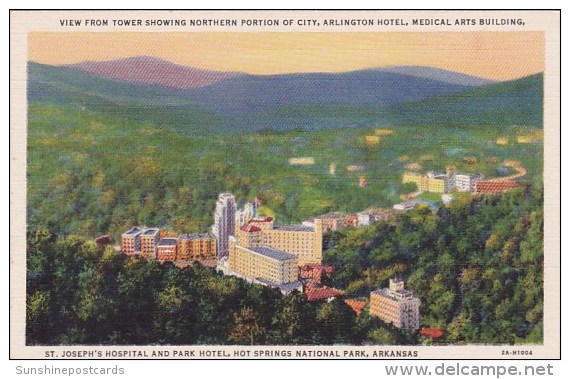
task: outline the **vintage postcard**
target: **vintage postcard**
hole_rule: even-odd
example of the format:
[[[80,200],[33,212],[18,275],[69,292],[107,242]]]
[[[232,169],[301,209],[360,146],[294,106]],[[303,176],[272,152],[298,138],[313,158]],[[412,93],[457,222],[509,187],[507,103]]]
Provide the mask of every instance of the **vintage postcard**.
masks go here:
[[[556,11],[12,11],[10,16],[11,96],[10,357],[17,359],[556,359],[560,358],[560,13]]]

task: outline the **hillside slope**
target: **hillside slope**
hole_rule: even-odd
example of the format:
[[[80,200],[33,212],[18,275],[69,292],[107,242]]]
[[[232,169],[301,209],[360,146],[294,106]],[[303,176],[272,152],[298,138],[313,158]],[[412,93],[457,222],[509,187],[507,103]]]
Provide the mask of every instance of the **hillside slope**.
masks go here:
[[[483,124],[498,125],[523,125],[543,128],[543,74],[536,74],[525,78],[471,89],[467,91],[414,103],[396,105],[389,108],[390,117],[401,123],[427,123],[435,125],[447,125],[454,124],[458,126]]]
[[[210,86],[191,90],[185,90],[106,79],[74,69],[43,65],[30,62],[28,68],[28,100],[32,103],[58,104],[78,107],[93,112],[178,131],[206,134],[229,133],[248,133],[260,130],[321,129],[378,125],[401,125],[405,124],[449,126],[494,125],[507,125],[520,124],[542,128],[543,76],[539,74],[509,82],[493,83],[477,87],[470,86],[450,85],[443,82],[401,74],[370,73],[375,70],[338,74],[302,74],[260,77],[255,80],[246,76],[221,80]],[[383,86],[409,88],[408,94],[382,90]],[[320,88],[314,87],[315,77],[319,77]],[[422,83],[424,88],[411,88]],[[429,91],[433,96],[424,98]],[[458,78],[444,77],[449,81]],[[438,83],[430,88],[429,83]],[[430,72],[431,77],[438,72]]]

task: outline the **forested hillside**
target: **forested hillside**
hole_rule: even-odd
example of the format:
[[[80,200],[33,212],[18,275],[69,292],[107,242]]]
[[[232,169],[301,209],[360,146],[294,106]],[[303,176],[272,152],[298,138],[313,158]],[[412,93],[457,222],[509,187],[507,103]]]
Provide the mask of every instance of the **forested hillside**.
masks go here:
[[[447,330],[446,341],[452,343],[538,343],[542,341],[543,289],[543,202],[541,189],[511,192],[503,195],[472,199],[467,196],[457,199],[449,208],[442,208],[435,213],[426,208],[403,214],[394,221],[379,223],[368,229],[347,230],[329,236],[329,242],[335,246],[325,253],[325,262],[338,268],[332,281],[333,285],[347,289],[348,294],[365,296],[369,291],[386,285],[389,278],[397,275],[407,279],[407,284],[421,300],[421,321],[423,325]]]
[[[28,233],[27,320],[27,344],[367,344],[425,344],[434,342],[424,337],[406,334],[365,313],[357,317],[341,299],[328,303],[308,303],[299,292],[283,297],[279,291],[222,275],[198,265],[181,269],[169,264],[128,258],[110,248],[104,249],[78,236],[58,237],[44,230],[33,230]],[[386,286],[389,278],[398,275],[408,279],[407,285],[422,301],[420,316],[422,326],[443,328],[447,333],[438,343],[492,343],[496,344],[541,343],[543,330],[543,227],[542,192],[539,188],[482,198],[460,198],[452,206],[433,213],[427,209],[418,209],[401,215],[391,222],[381,222],[367,228],[349,229],[327,235],[324,243],[335,246],[325,251],[325,262],[335,266],[335,272],[327,282],[346,291],[346,297],[367,298],[370,290]]]

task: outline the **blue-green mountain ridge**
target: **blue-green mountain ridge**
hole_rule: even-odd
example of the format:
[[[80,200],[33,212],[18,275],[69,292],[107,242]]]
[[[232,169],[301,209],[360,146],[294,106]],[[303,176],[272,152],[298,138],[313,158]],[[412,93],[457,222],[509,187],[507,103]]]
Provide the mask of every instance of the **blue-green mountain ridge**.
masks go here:
[[[28,101],[79,106],[86,110],[138,121],[165,128],[200,133],[274,131],[293,129],[313,130],[326,128],[395,125],[406,124],[452,126],[489,125],[522,125],[542,127],[543,75],[539,74],[516,80],[498,83],[441,70],[419,67],[395,67],[334,74],[323,73],[274,75],[254,75],[238,74],[217,80],[206,86],[184,89],[105,78],[74,67],[52,66],[28,62]]]

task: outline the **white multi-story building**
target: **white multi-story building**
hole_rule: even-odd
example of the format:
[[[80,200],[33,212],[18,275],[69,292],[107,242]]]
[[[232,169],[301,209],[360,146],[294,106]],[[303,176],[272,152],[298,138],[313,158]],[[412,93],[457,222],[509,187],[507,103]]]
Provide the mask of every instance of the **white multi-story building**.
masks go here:
[[[235,219],[236,221],[236,227],[239,227],[247,223],[251,220],[257,216],[256,208],[253,203],[249,202],[248,202],[244,204],[243,208],[237,210]]]
[[[375,222],[379,221],[386,220],[394,213],[388,209],[375,208],[371,208],[364,211],[357,213],[357,226],[368,226]]]
[[[212,227],[212,232],[215,236],[217,240],[217,257],[220,258],[228,255],[229,249],[229,237],[235,234],[235,230],[236,206],[234,194],[226,193],[221,193],[216,204],[214,219],[214,224]]]
[[[454,186],[458,192],[474,192],[476,183],[482,180],[482,176],[477,174],[478,175],[462,174],[456,173],[453,178]]]

